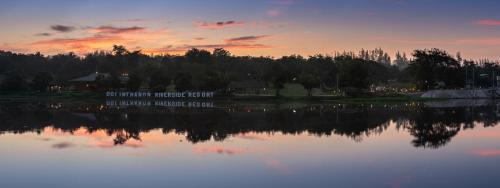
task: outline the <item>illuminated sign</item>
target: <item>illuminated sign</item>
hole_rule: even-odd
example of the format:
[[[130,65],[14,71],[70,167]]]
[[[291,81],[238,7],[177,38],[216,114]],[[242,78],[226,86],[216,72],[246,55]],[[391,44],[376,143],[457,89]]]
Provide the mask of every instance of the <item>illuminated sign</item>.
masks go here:
[[[115,98],[213,98],[214,96],[214,92],[204,92],[206,91],[198,92],[127,92],[121,91],[117,92],[113,91],[110,91],[106,92],[106,97]]]

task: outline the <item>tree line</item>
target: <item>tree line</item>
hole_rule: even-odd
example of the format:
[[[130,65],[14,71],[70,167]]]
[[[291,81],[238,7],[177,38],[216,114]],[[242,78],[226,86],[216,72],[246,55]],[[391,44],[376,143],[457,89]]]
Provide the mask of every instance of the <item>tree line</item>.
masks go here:
[[[463,59],[460,54],[454,56],[441,49],[435,49],[415,50],[410,57],[403,53],[397,52],[394,60],[385,52],[381,49],[369,50],[362,50],[358,53],[350,52],[336,53],[332,56],[319,54],[307,57],[296,55],[285,56],[278,58],[267,57],[239,56],[232,55],[229,51],[222,49],[216,49],[211,52],[203,49],[190,49],[183,55],[147,55],[137,51],[130,51],[123,46],[115,46],[110,52],[98,51],[82,56],[70,53],[47,56],[39,53],[27,54],[0,51],[0,73],[2,77],[0,87],[2,91],[23,91],[30,90],[44,92],[50,83],[66,84],[69,80],[95,72],[110,73],[110,78],[100,78],[96,81],[106,89],[126,89],[134,92],[145,87],[155,91],[165,91],[168,86],[175,86],[176,91],[202,90],[211,91],[224,91],[230,82],[236,81],[255,80],[263,81],[279,95],[285,83],[291,83],[302,84],[310,95],[313,88],[320,88],[326,90],[347,90],[364,91],[374,85],[385,85],[389,83],[401,83],[410,85],[416,89],[422,91],[438,88],[463,88],[470,84],[476,87],[490,87],[496,83],[494,76],[499,69],[497,62],[486,60],[476,61]],[[128,75],[128,81],[124,84],[118,78],[122,75]]]

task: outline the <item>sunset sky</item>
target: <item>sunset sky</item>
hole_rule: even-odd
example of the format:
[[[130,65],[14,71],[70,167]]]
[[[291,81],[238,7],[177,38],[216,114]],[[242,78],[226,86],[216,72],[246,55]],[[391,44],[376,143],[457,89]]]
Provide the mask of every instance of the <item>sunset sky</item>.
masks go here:
[[[0,0],[0,50],[8,50],[18,52],[41,52],[48,55],[73,51],[80,55],[97,50],[110,50],[113,44],[125,45],[130,49],[142,49],[145,54],[179,54],[192,47],[210,49],[222,47],[237,55],[276,56],[298,54],[306,56],[320,53],[331,54],[336,51],[370,49],[381,47],[392,55],[397,51],[410,52],[415,49],[432,48],[442,48],[454,54],[459,50],[465,58],[479,59],[486,58],[500,60],[500,1],[494,0],[318,0],[175,0],[80,0],[76,1],[60,0],[18,0],[12,1]]]

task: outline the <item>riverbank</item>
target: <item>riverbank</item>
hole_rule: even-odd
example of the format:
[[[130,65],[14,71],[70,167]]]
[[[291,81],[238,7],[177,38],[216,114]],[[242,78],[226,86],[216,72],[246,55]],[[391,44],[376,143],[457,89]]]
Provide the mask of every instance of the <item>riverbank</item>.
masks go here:
[[[322,96],[300,97],[292,97],[282,96],[278,97],[274,96],[233,96],[221,97],[221,96],[208,99],[197,99],[199,100],[222,101],[246,101],[250,102],[254,101],[279,102],[311,102],[326,101],[330,102],[359,104],[366,103],[395,103],[410,102],[441,101],[446,99],[427,99],[416,96],[404,95],[392,95],[390,96],[372,96],[354,97],[332,96]],[[51,93],[29,92],[17,92],[5,93],[0,93],[0,101],[24,101],[43,100],[41,101],[50,100],[61,100],[65,101],[69,100],[80,101],[102,101],[107,99],[120,100],[127,100],[127,98],[123,98],[119,99],[115,98],[106,98],[105,94],[100,94],[92,92],[71,92]],[[198,100],[196,99],[181,99],[184,100]],[[172,98],[170,100],[178,100],[180,99]],[[155,100],[153,99],[140,99],[143,100]]]

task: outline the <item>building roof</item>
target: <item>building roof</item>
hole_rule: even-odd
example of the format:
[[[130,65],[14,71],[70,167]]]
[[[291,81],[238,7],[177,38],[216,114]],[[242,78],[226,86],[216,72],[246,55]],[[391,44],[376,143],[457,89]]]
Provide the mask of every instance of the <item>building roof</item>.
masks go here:
[[[70,82],[93,82],[97,80],[95,79],[99,76],[109,77],[110,75],[107,73],[92,73],[92,74],[85,76],[77,78],[70,80]]]
[[[228,86],[229,89],[237,89],[254,88],[266,88],[266,82],[262,81],[254,80],[247,80],[249,81],[245,81],[231,82]]]

